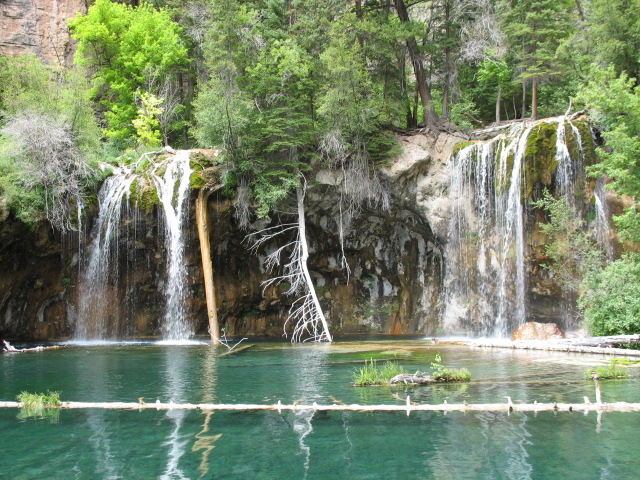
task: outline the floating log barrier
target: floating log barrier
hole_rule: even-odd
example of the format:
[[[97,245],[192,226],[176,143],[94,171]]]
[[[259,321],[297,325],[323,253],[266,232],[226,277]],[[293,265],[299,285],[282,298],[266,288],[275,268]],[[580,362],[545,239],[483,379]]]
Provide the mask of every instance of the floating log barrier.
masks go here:
[[[321,405],[316,403],[310,404],[283,404],[279,401],[275,404],[185,404],[167,403],[105,402],[61,402],[59,409],[109,409],[132,410],[188,410],[211,411],[258,411],[262,410],[271,411],[327,411],[391,412],[396,411],[408,413],[425,411],[448,412],[458,411],[463,412],[485,411],[500,412],[544,412],[548,411],[565,412],[578,411],[582,412],[599,411],[622,412],[640,412],[640,403],[617,402],[613,403],[591,403],[587,397],[584,398],[585,403],[539,403],[525,404],[513,403],[509,396],[507,403],[473,404],[451,404],[447,403],[439,404],[419,404],[411,403],[410,398],[406,396],[406,404],[402,405],[395,404],[383,405],[335,404]],[[0,402],[0,408],[22,408],[21,402]]]

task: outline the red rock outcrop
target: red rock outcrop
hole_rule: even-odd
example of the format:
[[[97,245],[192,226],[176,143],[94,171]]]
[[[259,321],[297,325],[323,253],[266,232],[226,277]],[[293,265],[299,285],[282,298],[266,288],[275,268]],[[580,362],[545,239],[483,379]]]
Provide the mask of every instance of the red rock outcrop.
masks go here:
[[[560,339],[565,338],[565,333],[556,323],[546,323],[530,322],[520,326],[515,330],[513,332],[511,337],[512,341],[537,340],[541,340]]]
[[[75,48],[73,41],[70,37],[67,20],[75,16],[77,12],[86,12],[87,6],[84,0],[5,0],[0,3],[0,54],[8,56],[14,56],[27,53],[33,53],[49,63],[69,65],[72,61]]]

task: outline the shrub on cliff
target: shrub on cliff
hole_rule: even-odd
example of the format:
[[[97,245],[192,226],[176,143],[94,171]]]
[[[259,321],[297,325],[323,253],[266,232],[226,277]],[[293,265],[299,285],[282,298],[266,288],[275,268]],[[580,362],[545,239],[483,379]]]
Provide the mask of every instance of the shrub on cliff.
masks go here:
[[[590,333],[594,335],[612,335],[640,333],[640,257],[636,255],[629,255],[608,265],[594,281],[593,288],[581,296],[580,303],[581,307],[585,308],[585,321]]]
[[[91,165],[90,156],[97,148],[99,135],[85,80],[78,72],[45,65],[32,55],[0,60],[0,105],[3,115],[0,119],[0,198],[20,220],[29,225],[34,226],[46,218],[54,227],[62,231],[73,228],[77,209],[88,189],[95,183],[94,170]]]

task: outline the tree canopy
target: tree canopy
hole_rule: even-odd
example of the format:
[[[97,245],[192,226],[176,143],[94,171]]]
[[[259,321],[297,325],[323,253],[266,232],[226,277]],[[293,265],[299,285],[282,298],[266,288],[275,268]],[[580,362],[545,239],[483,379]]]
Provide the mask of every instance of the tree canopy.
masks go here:
[[[80,15],[68,22],[73,38],[79,41],[76,56],[78,64],[86,68],[92,77],[93,87],[92,94],[104,109],[105,133],[108,138],[125,139],[136,134],[132,121],[138,116],[135,100],[135,93],[148,90],[146,85],[152,75],[169,76],[177,73],[188,64],[187,48],[183,39],[181,26],[173,21],[168,10],[155,8],[146,2],[134,7],[106,0],[97,0],[88,10],[86,15]]]

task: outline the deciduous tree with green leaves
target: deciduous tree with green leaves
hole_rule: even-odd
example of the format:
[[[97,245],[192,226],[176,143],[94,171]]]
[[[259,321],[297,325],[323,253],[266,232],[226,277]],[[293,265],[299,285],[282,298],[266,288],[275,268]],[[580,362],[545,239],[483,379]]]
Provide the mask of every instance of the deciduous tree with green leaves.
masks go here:
[[[171,19],[169,12],[164,9],[157,9],[143,1],[137,8],[107,0],[97,0],[84,15],[79,14],[68,22],[73,38],[79,42],[75,61],[90,72],[93,80],[93,96],[103,106],[106,125],[104,132],[108,138],[123,140],[136,135],[132,121],[138,114],[134,98],[135,92],[144,87],[147,73],[152,66],[154,74],[162,76],[175,74],[188,64],[187,49],[183,40],[181,27]]]

